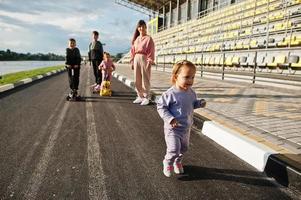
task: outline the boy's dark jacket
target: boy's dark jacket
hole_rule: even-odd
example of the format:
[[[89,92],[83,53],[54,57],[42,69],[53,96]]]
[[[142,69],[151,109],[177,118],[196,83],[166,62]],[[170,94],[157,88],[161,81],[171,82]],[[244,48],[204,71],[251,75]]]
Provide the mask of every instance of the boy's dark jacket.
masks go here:
[[[95,46],[94,44],[94,48],[91,42],[89,45],[89,50],[88,54],[90,62],[92,60],[97,60],[102,61],[103,59],[103,47],[100,41],[96,41]]]
[[[72,48],[66,48],[66,60],[65,64],[68,65],[80,65],[81,61],[81,57],[79,49],[75,47],[76,48],[70,49]]]

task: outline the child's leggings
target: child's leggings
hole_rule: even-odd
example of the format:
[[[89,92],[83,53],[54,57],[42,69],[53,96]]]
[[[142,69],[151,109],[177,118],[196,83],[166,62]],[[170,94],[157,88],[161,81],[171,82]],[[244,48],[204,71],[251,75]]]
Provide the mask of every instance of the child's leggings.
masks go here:
[[[102,81],[111,81],[112,77],[112,73],[107,72],[104,70],[102,70]]]
[[[178,163],[182,161],[183,155],[188,149],[189,143],[190,133],[190,129],[188,132],[183,135],[175,134],[165,133],[165,141],[167,146],[165,158],[164,156],[164,163],[168,164],[169,165],[173,165],[174,162]]]
[[[67,70],[68,74],[69,84],[71,90],[78,90],[79,82],[80,71],[80,67],[76,67],[78,68],[73,68],[74,72],[73,77],[72,74],[72,68],[68,68]]]

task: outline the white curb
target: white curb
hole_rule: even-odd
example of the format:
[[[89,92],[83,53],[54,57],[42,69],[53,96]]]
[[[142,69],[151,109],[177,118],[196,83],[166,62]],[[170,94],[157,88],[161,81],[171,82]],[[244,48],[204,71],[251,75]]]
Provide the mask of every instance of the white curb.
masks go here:
[[[24,83],[22,84],[24,84],[32,82],[32,78],[25,78],[27,79],[23,79],[20,81]]]
[[[66,70],[62,69],[60,70],[54,70],[43,75],[38,75],[32,78],[26,78],[21,80],[14,84],[8,84],[0,86],[0,93],[3,92],[7,91],[8,90],[14,89],[16,87],[15,85],[19,86],[22,85],[32,82],[37,79],[41,79],[45,77],[46,76],[50,76],[56,74],[60,72],[64,71]]]
[[[127,80],[126,78],[125,83],[127,86],[132,87],[132,83],[134,82],[128,79]]]
[[[3,91],[9,90],[15,87],[14,86],[13,84],[5,84],[7,85],[0,86],[0,92],[5,92]]]
[[[272,154],[278,153],[277,152],[265,146],[255,142],[254,141],[239,134],[234,131],[220,125],[215,122],[211,121],[205,121],[203,125],[202,133],[237,156],[251,165],[261,172],[263,172],[265,168],[268,158]]]
[[[40,79],[44,77],[43,75],[39,75],[35,77],[38,79]]]

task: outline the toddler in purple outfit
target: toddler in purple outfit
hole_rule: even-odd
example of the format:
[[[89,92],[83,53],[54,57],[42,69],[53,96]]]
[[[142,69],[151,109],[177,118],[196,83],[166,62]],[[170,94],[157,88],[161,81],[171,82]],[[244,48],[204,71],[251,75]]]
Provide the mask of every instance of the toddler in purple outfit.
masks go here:
[[[193,84],[196,71],[195,65],[189,61],[184,60],[184,61],[176,63],[173,67],[171,81],[173,86],[163,93],[157,103],[157,110],[164,123],[164,130],[166,146],[167,146],[166,154],[163,161],[163,172],[165,176],[170,177],[173,170],[177,174],[182,174],[184,171],[182,163],[183,155],[188,149],[191,128],[193,121],[193,110],[201,107],[205,107],[206,103],[205,99],[198,100],[196,94],[191,87]]]

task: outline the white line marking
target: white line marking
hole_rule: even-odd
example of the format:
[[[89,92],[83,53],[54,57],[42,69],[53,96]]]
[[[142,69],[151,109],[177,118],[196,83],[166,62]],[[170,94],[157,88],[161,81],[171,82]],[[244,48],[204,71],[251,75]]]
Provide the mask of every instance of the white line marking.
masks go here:
[[[47,169],[48,165],[57,137],[59,133],[64,119],[69,106],[69,103],[65,103],[63,108],[59,115],[54,127],[53,128],[50,135],[49,140],[45,148],[41,158],[28,184],[27,190],[26,190],[24,195],[24,199],[31,199],[29,200],[35,199],[38,191],[42,183],[45,173]]]
[[[87,129],[87,137],[88,147],[87,151],[88,157],[89,182],[89,199],[94,200],[107,200],[108,198],[106,191],[105,182],[105,177],[102,165],[101,155],[96,129],[96,125],[93,111],[93,107],[91,102],[86,102],[86,107]],[[88,75],[86,87],[85,96],[88,96],[90,92],[89,91],[90,70],[88,70]]]
[[[20,183],[22,176],[22,175],[26,169],[29,165],[30,161],[31,161],[34,154],[41,140],[47,133],[48,129],[53,121],[54,118],[55,120],[56,115],[60,109],[65,100],[65,98],[64,98],[60,100],[55,109],[50,116],[47,121],[46,124],[42,126],[40,131],[36,134],[37,136],[35,139],[36,142],[35,143],[26,155],[25,158],[20,165],[18,170],[15,174],[14,177],[7,188],[4,198],[9,198],[7,197],[14,193]]]

